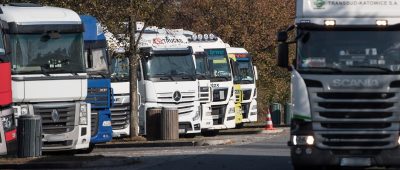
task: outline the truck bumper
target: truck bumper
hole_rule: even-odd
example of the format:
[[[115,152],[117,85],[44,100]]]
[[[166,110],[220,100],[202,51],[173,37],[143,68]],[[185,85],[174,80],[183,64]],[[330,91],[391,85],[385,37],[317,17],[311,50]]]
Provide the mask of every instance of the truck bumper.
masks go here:
[[[291,157],[293,165],[298,166],[400,166],[400,150],[398,147],[393,149],[379,150],[356,150],[352,151],[346,150],[339,150],[335,151],[331,150],[324,150],[317,148],[313,146],[291,146]]]
[[[235,116],[234,107],[235,106],[234,101],[229,100],[228,104],[226,104],[226,107],[224,116],[224,120],[222,124],[219,124],[215,122],[216,120],[215,118],[214,121],[213,126],[208,129],[211,130],[215,130],[228,129],[235,128],[236,126]],[[213,104],[212,107],[211,105],[212,109],[213,109]]]
[[[243,105],[245,105],[245,103],[242,103],[242,107],[244,114],[243,112],[244,117],[242,121],[243,122],[257,122],[258,111],[257,110],[257,102],[254,98],[250,103],[249,108],[245,108],[244,110]]]
[[[97,124],[96,134],[91,137],[90,143],[95,144],[99,143],[103,143],[111,141],[113,133],[111,125],[111,114],[110,110],[102,110],[98,111],[98,121],[96,122]]]

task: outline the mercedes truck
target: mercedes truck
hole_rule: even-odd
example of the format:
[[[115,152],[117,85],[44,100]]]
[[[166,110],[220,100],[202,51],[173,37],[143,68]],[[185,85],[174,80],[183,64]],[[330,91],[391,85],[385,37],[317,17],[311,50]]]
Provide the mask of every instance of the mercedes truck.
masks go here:
[[[252,57],[245,48],[232,47],[228,47],[227,50],[228,55],[232,62],[232,69],[234,73],[234,81],[235,89],[237,90],[236,94],[236,98],[240,97],[235,101],[239,101],[241,110],[242,120],[241,122],[237,122],[237,125],[243,126],[243,123],[253,122],[257,122],[257,101],[256,80],[258,79],[257,70],[253,64]]]
[[[101,25],[94,16],[82,15],[80,17],[83,23],[85,29],[84,36],[84,54],[86,61],[86,67],[89,78],[88,81],[88,86],[86,102],[91,103],[91,134],[90,147],[88,151],[92,150],[95,144],[108,142],[112,140],[111,114],[110,109],[113,103],[113,94],[111,86],[109,67],[109,56],[107,46],[107,42]]]
[[[4,33],[8,31],[8,22],[0,21],[0,65],[0,121],[1,119],[0,126],[0,155],[15,155],[17,150],[16,135],[16,130],[15,119],[13,114],[11,104],[12,106],[12,99],[11,76],[11,68],[8,55],[11,52],[9,46],[9,40]]]
[[[190,45],[194,48],[203,48],[206,54],[207,68],[208,73],[210,74],[209,79],[211,82],[211,92],[212,98],[210,103],[211,105],[211,112],[213,119],[213,123],[212,127],[203,130],[203,135],[213,135],[217,134],[219,130],[224,129],[235,128],[235,110],[234,106],[235,98],[233,86],[233,78],[231,64],[227,54],[226,48],[226,44],[219,38],[213,34],[196,34],[192,32],[185,35],[189,38]]]
[[[143,34],[139,42],[140,60],[138,75],[139,117],[140,132],[146,134],[146,119],[146,113],[149,108],[160,107],[169,107],[178,109],[179,119],[179,134],[191,135],[200,133],[201,129],[200,125],[201,123],[200,107],[198,95],[198,82],[196,78],[194,54],[183,29],[167,29],[155,27],[148,27],[143,30]],[[137,27],[139,32],[141,27]]]
[[[400,2],[396,0],[375,1],[353,0],[330,1],[326,0],[297,0],[295,23],[277,34],[278,48],[278,56],[277,65],[291,70],[291,94],[293,117],[291,122],[290,139],[289,143],[292,163],[295,169],[308,169],[313,166],[317,167],[328,166],[357,167],[382,166],[400,166],[400,140],[399,136],[400,124],[400,98]],[[289,53],[288,44],[295,44],[295,51]],[[288,54],[296,54],[290,57],[293,61],[290,67]]]
[[[11,57],[12,88],[13,110],[15,117],[28,114],[40,115],[42,119],[42,138],[44,151],[69,150],[84,149],[88,148],[91,135],[90,121],[91,111],[90,104],[85,102],[87,91],[87,75],[85,67],[83,36],[84,29],[79,15],[72,10],[27,3],[9,3],[1,6],[0,19],[8,23],[10,29],[6,34],[10,39]]]

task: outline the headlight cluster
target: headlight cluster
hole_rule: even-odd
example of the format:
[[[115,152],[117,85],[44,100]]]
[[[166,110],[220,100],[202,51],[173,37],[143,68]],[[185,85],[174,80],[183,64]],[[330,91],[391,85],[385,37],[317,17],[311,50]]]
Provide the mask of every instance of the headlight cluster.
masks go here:
[[[293,145],[313,145],[315,140],[314,141],[314,137],[312,136],[298,136],[294,135],[292,139]]]
[[[80,106],[80,110],[79,117],[80,115],[79,120],[79,124],[83,125],[87,125],[88,122],[87,117],[87,111],[88,107],[87,109],[87,104],[83,104]]]
[[[14,126],[14,118],[12,113],[11,115],[5,116],[1,118],[3,125],[4,131],[6,132],[12,130]]]

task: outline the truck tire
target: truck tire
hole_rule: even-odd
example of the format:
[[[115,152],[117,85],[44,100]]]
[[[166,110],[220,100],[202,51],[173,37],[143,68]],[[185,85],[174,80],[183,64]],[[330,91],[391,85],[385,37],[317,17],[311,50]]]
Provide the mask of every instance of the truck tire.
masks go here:
[[[95,144],[90,143],[89,148],[80,150],[76,153],[80,154],[89,154],[94,150]]]

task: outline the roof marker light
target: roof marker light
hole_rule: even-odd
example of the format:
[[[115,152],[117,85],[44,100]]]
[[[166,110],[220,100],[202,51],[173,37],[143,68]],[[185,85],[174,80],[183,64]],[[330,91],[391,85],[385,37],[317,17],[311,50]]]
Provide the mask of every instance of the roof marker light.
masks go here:
[[[203,39],[203,35],[202,34],[198,34],[197,36],[199,41],[202,41]]]
[[[326,26],[335,26],[336,24],[335,20],[326,20],[324,21],[325,25]]]
[[[376,23],[378,26],[387,26],[388,25],[388,21],[386,20],[377,20]]]

